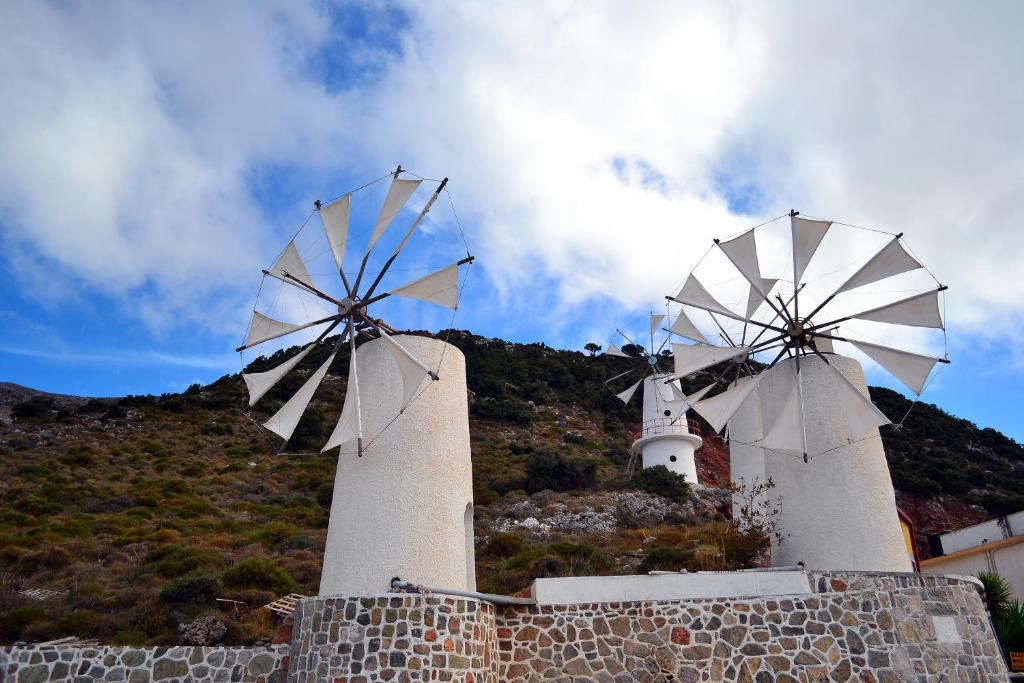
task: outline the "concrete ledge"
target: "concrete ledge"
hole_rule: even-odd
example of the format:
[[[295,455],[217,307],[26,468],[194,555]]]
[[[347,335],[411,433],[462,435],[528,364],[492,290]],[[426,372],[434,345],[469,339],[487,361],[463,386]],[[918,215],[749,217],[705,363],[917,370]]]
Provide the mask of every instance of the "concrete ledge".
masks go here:
[[[539,605],[626,602],[731,597],[751,597],[805,594],[813,592],[806,571],[790,571],[758,572],[711,572],[625,576],[572,577],[537,579],[532,586],[532,595]]]

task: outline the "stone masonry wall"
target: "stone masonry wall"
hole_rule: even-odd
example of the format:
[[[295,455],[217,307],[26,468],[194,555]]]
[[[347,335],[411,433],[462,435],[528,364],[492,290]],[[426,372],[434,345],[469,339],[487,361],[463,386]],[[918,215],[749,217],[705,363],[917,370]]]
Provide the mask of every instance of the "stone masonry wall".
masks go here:
[[[287,645],[257,648],[195,647],[168,647],[146,648],[111,647],[76,648],[64,647],[26,647],[0,648],[0,683],[42,683],[46,681],[71,681],[78,683],[97,681],[127,681],[131,683],[146,683],[162,681],[168,683],[203,682],[285,683],[289,650]]]
[[[457,681],[471,683],[497,683],[494,647],[496,633],[494,605],[476,600],[435,595],[391,595],[365,598],[328,597],[307,599],[300,602],[295,614],[289,680],[301,683],[329,680],[362,683],[370,681]]]
[[[899,681],[1008,681],[1008,674],[977,587],[971,580],[911,574],[809,572],[812,593],[791,596],[719,598],[643,602],[501,607],[477,600],[434,594],[312,598],[301,601],[295,614],[291,645],[262,648],[0,648],[0,683],[37,683],[54,680],[183,681],[256,681],[263,683],[330,681],[349,683],[431,681],[486,683],[530,681],[600,681],[606,683],[670,681],[729,681],[778,682],[853,681],[884,683]]]
[[[873,681],[884,682],[930,680],[963,681],[1007,681],[1007,673],[978,592],[972,584],[938,577],[819,574],[810,576],[819,593],[797,596],[569,605],[503,609],[498,615],[499,681],[561,680],[632,681]]]

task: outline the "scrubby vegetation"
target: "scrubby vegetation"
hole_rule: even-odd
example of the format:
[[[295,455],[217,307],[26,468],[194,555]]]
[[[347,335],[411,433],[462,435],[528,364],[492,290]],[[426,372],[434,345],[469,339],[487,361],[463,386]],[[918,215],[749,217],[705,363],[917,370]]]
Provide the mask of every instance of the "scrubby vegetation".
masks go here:
[[[178,625],[211,613],[229,625],[225,643],[247,643],[269,638],[275,623],[261,606],[289,591],[311,594],[317,590],[337,457],[317,455],[341,409],[348,358],[340,353],[284,455],[278,440],[255,423],[276,411],[323,359],[311,355],[246,416],[245,390],[238,374],[176,394],[89,400],[29,394],[9,406],[10,421],[0,423],[0,642],[39,641],[73,634],[126,645],[175,643]],[[696,495],[682,478],[656,468],[627,477],[631,432],[640,425],[639,401],[624,407],[602,383],[630,361],[580,352],[553,350],[541,344],[518,345],[455,331],[449,339],[466,354],[469,382],[480,589],[498,592],[518,592],[539,576],[621,573],[654,569],[727,569],[758,563],[772,529],[728,520],[719,512],[693,509]],[[932,406],[917,405],[901,430],[883,433],[897,488],[923,495],[944,494],[1000,512],[1024,507],[1024,447],[992,430],[979,429]],[[667,508],[690,510],[653,519],[619,509],[614,531],[597,533],[500,533],[491,528],[498,508],[541,495],[572,509],[581,493],[637,491],[658,495]],[[875,389],[872,395],[888,415],[901,415],[910,404],[896,393]],[[41,588],[66,593],[46,602],[34,602],[18,591]],[[291,349],[253,363],[251,371],[265,370],[296,351]],[[707,381],[698,376],[683,389],[693,391]]]

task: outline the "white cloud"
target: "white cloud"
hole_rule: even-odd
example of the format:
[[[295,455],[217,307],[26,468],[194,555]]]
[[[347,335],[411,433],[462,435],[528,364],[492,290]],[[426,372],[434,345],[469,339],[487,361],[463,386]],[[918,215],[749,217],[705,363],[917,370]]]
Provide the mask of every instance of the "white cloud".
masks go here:
[[[661,302],[717,236],[728,235],[794,206],[812,214],[900,231],[939,278],[951,285],[949,316],[961,332],[1001,337],[1021,324],[1024,272],[1024,209],[1015,196],[1024,181],[1024,138],[1017,130],[1024,111],[1018,72],[1024,50],[1015,33],[1023,12],[1017,4],[814,4],[622,3],[432,3],[409,4],[392,49],[368,50],[339,43],[330,18],[306,5],[104,5],[7,5],[0,51],[0,85],[10,106],[0,110],[0,193],[6,241],[34,255],[21,270],[38,272],[39,259],[95,287],[144,293],[147,320],[218,305],[217,291],[248,293],[254,265],[267,256],[259,241],[271,230],[253,202],[253,175],[269,165],[300,169],[385,168],[398,161],[424,174],[451,176],[451,190],[511,326],[528,310],[547,325],[549,342],[579,344],[582,334],[618,323],[614,302],[638,311]],[[315,64],[340,57],[367,70],[328,88]],[[750,216],[731,211],[726,198],[753,190],[759,196]],[[485,316],[484,305],[468,301],[465,312]],[[361,7],[372,18],[384,9]],[[478,269],[473,287],[485,289]]]

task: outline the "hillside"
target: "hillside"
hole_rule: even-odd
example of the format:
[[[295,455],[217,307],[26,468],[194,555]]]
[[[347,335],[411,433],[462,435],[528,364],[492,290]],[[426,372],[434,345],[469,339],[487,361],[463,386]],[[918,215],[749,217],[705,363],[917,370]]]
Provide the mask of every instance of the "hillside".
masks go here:
[[[245,643],[268,638],[275,624],[261,605],[286,592],[315,593],[333,485],[335,458],[315,454],[334,424],[344,391],[348,358],[341,353],[285,453],[278,453],[279,440],[256,424],[279,407],[322,360],[310,356],[247,416],[244,385],[237,374],[177,394],[109,399],[64,398],[3,383],[0,392],[0,642],[47,639],[70,634],[126,644],[173,644],[178,625],[210,613],[229,626],[224,642]],[[624,360],[551,349],[541,344],[519,345],[453,330],[449,339],[465,353],[470,388],[479,589],[514,593],[538,576],[646,571],[653,568],[737,568],[757,563],[762,554],[771,523],[728,524],[729,494],[716,490],[694,493],[658,473],[628,478],[630,432],[639,427],[639,403],[624,407],[603,385],[604,379],[622,371]],[[900,502],[915,519],[920,534],[965,525],[997,513],[1024,508],[1024,447],[993,430],[981,429],[934,406],[918,404],[900,431],[885,428],[883,435]],[[702,475],[716,482],[728,482],[728,449],[713,436],[697,453]],[[895,392],[872,388],[873,399],[890,416],[902,416],[911,404]],[[30,601],[16,591],[41,588],[67,592],[46,603]],[[281,361],[276,357],[252,364],[253,371]],[[695,377],[686,390],[698,388],[707,378]]]

